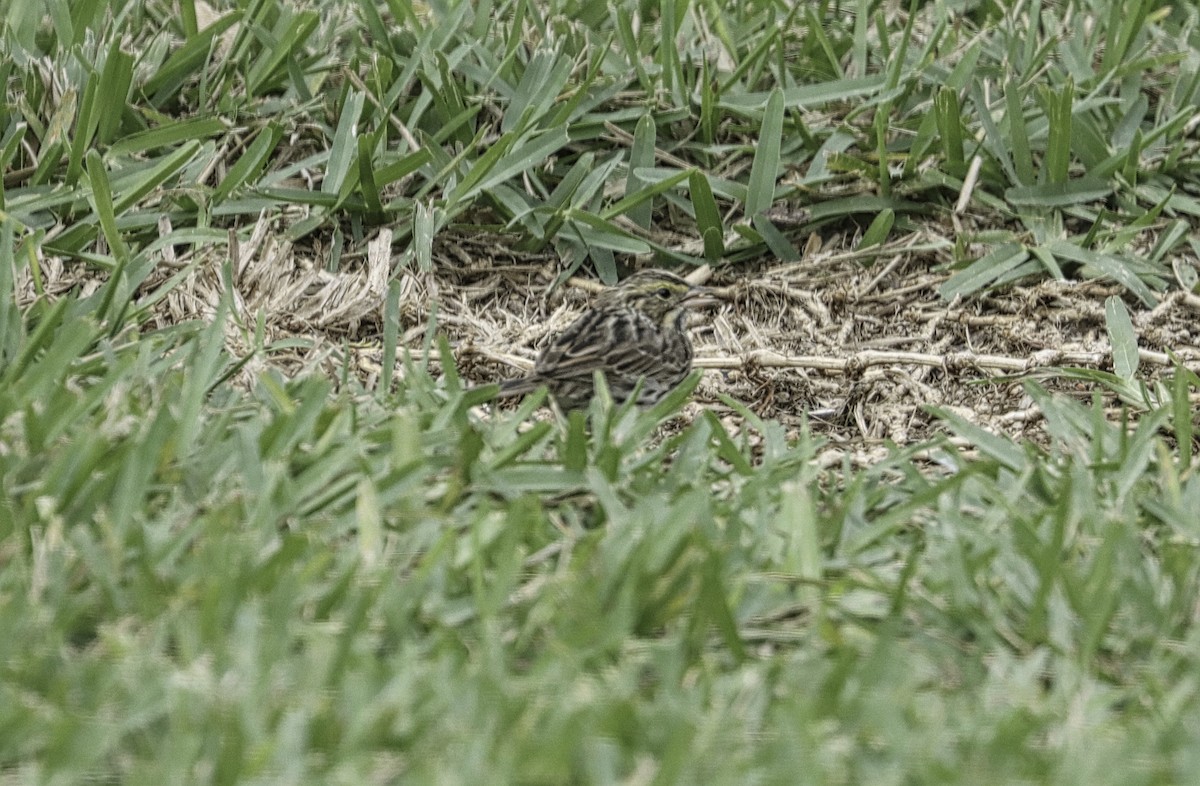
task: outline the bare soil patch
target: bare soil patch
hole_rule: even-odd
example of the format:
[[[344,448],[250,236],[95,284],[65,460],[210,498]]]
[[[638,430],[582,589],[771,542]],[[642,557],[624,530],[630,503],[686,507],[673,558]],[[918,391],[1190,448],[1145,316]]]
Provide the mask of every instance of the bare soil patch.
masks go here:
[[[1103,300],[1125,292],[1119,285],[1092,281],[1043,281],[947,303],[937,294],[949,259],[939,252],[909,250],[917,245],[912,237],[894,244],[869,262],[830,243],[794,264],[769,263],[696,271],[723,295],[723,304],[692,321],[698,366],[707,370],[690,408],[707,407],[733,418],[719,395],[733,396],[759,415],[798,429],[804,417],[833,450],[861,464],[886,453],[888,443],[907,444],[928,438],[938,425],[925,406],[947,407],[990,430],[1020,439],[1043,439],[1039,414],[1017,377],[1035,373],[1050,387],[1087,399],[1098,393],[1110,408],[1120,404],[1109,390],[1056,376],[1054,367],[1112,369]],[[252,350],[254,329],[261,319],[264,345],[278,348],[258,354],[242,371],[247,384],[269,364],[288,374],[318,369],[336,379],[347,360],[365,384],[373,384],[380,370],[384,304],[396,258],[388,231],[376,235],[360,253],[344,255],[339,271],[325,269],[329,251],[318,243],[296,248],[281,239],[280,226],[264,219],[247,242],[235,243],[229,256],[236,313],[226,332],[230,351],[241,356]],[[401,345],[420,354],[431,318],[450,342],[461,375],[474,384],[518,375],[529,367],[544,342],[578,315],[600,284],[580,276],[553,287],[559,272],[555,255],[519,253],[505,237],[476,234],[440,242],[431,272],[407,267],[397,277]],[[1171,373],[1171,355],[1200,372],[1200,298],[1177,290],[1150,310],[1126,296],[1142,354],[1139,375],[1150,383]],[[207,249],[197,257],[169,255],[139,290],[145,296],[183,268],[192,272],[152,308],[157,326],[212,317],[222,294],[226,251]],[[42,259],[43,288],[50,293],[97,285],[72,273],[80,266]],[[33,282],[26,274],[22,301],[35,298]]]
[[[902,242],[868,266],[854,254],[829,249],[810,254],[800,263],[717,269],[704,282],[722,292],[725,304],[692,320],[698,367],[707,369],[692,406],[733,413],[718,397],[727,393],[760,415],[799,428],[804,417],[837,455],[848,453],[854,463],[868,463],[886,454],[888,443],[904,445],[928,438],[938,426],[926,405],[947,408],[992,431],[1019,439],[1044,440],[1040,413],[1026,392],[1021,377],[1036,375],[1044,386],[1088,400],[1098,393],[1115,418],[1120,403],[1109,389],[1064,378],[1055,368],[1113,369],[1104,306],[1106,297],[1126,295],[1120,285],[1093,281],[1042,281],[947,304],[936,292],[949,274],[934,253],[908,253]],[[458,366],[467,378],[480,383],[516,375],[528,368],[544,340],[563,327],[585,306],[595,282],[574,280],[550,292],[557,270],[552,261],[497,270],[488,264],[441,269],[437,277],[447,311],[458,316],[441,324],[455,347]],[[1174,291],[1151,310],[1126,296],[1142,354],[1139,377],[1151,383],[1171,374],[1173,355],[1194,371],[1200,369],[1200,298]]]

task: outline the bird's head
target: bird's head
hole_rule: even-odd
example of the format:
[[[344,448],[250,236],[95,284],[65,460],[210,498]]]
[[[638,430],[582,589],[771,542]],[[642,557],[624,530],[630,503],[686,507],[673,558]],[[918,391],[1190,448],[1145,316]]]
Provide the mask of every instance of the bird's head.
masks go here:
[[[675,274],[658,270],[649,270],[635,273],[615,287],[605,290],[598,299],[597,305],[603,308],[634,308],[665,327],[680,322],[686,309],[709,305],[717,302],[711,290],[705,287],[693,285]]]

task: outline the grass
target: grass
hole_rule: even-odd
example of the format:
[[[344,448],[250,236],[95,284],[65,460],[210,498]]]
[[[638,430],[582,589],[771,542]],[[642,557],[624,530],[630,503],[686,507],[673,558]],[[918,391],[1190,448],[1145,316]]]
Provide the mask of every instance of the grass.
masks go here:
[[[841,233],[870,265],[882,243],[917,235],[945,258],[947,300],[1042,277],[1098,277],[1121,284],[1135,308],[1195,283],[1196,116],[1200,79],[1195,9],[1150,2],[1028,3],[1012,14],[991,3],[886,5],[657,3],[233,3],[212,17],[204,4],[49,2],[2,6],[0,166],[0,783],[328,782],[929,783],[1182,783],[1200,768],[1200,566],[1192,370],[1154,381],[1139,377],[1135,328],[1121,299],[1105,304],[1115,372],[1076,375],[1136,407],[1136,420],[1026,384],[1046,423],[1046,444],[1019,444],[944,410],[944,437],[899,447],[870,467],[818,464],[819,439],[739,409],[734,421],[707,412],[664,433],[688,389],[648,413],[595,404],[590,421],[530,422],[537,400],[483,417],[434,321],[409,341],[394,285],[357,336],[380,345],[384,371],[366,378],[343,351],[334,375],[282,362],[311,339],[268,335],[265,315],[241,308],[239,255],[263,226],[336,272],[360,264],[355,249],[390,231],[396,273],[438,265],[440,242],[484,230],[518,253],[552,253],[565,275],[585,265],[610,281],[631,254],[654,254],[661,263],[747,265],[796,257],[808,233]],[[215,270],[216,292],[189,288]]]

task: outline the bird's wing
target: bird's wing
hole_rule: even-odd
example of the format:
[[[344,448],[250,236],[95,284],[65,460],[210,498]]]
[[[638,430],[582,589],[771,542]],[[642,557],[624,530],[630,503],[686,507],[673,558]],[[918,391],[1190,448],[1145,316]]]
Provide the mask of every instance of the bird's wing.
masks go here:
[[[625,319],[613,319],[611,314],[600,311],[591,311],[584,314],[560,334],[546,349],[536,364],[535,374],[544,377],[559,379],[590,377],[595,370],[613,371],[632,377],[647,375],[655,369],[660,359],[662,344],[661,335],[651,320],[640,313],[625,315]]]
[[[535,374],[558,379],[591,375],[594,369],[602,368],[611,344],[610,335],[603,325],[604,313],[589,310],[573,322],[549,344],[538,358],[535,367]]]

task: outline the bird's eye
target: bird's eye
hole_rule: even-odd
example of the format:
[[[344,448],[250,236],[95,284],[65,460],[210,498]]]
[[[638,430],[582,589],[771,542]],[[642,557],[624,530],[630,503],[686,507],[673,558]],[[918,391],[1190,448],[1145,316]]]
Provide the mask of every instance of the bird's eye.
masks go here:
[[[671,298],[672,294],[670,289],[666,287],[662,287],[657,290],[656,295],[660,298],[666,300]]]

